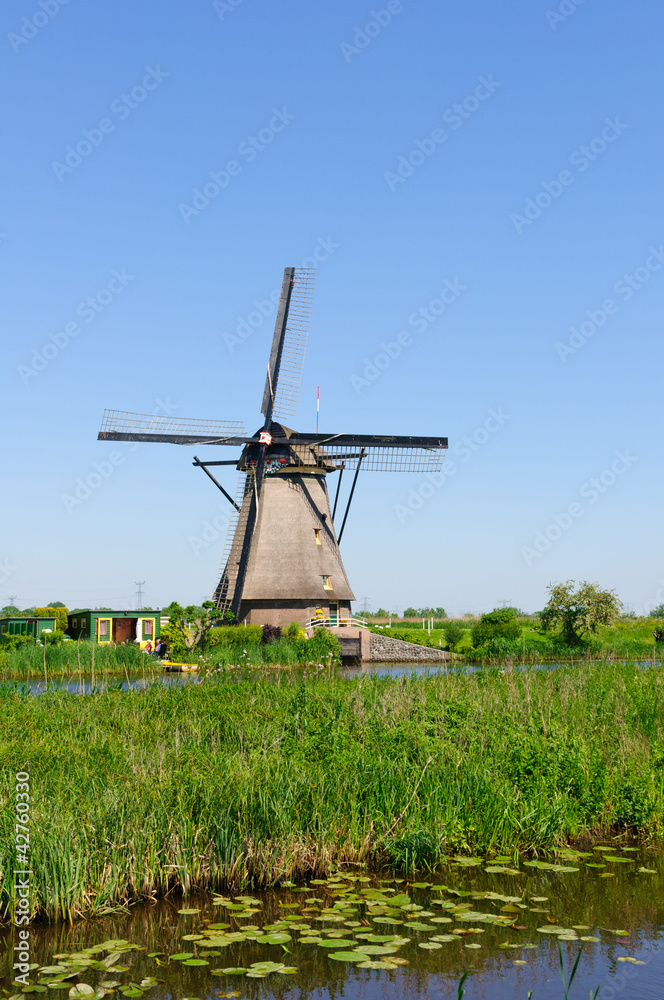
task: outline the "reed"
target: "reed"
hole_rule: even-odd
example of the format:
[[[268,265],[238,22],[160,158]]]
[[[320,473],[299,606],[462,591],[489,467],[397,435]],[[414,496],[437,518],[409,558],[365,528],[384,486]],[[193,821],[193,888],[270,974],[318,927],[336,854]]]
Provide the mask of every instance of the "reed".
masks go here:
[[[118,685],[85,697],[54,690],[37,697],[8,684],[0,688],[2,782],[0,786],[0,906],[6,920],[13,906],[11,874],[15,867],[12,803],[15,772],[29,770],[33,790],[31,852],[33,904],[44,919],[69,919],[107,906],[174,892],[272,885],[279,880],[324,874],[343,861],[433,867],[450,851],[511,853],[547,849],[592,834],[629,829],[643,836],[659,836],[664,816],[664,673],[661,668],[595,663],[550,671],[495,672],[381,679],[372,674],[350,681],[327,670],[313,669],[302,678],[290,673],[224,668],[199,684],[124,691]]]

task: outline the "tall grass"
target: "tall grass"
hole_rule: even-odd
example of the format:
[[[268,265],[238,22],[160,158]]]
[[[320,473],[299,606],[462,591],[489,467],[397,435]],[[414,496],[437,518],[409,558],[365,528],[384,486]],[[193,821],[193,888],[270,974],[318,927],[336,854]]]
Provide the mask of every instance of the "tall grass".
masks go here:
[[[595,832],[628,827],[646,836],[660,832],[664,815],[664,670],[593,664],[554,671],[383,679],[370,675],[352,681],[317,670],[302,681],[290,674],[226,670],[197,685],[127,691],[117,688],[84,697],[53,691],[36,698],[6,686],[0,690],[2,780],[0,822],[0,905],[6,915],[11,905],[11,873],[15,867],[12,806],[15,772],[29,770],[33,789],[32,854],[34,905],[45,918],[62,918],[173,890],[234,887],[327,872],[333,862],[434,864],[450,851],[510,852],[546,848]]]
[[[144,653],[135,644],[107,645],[86,641],[78,642],[73,640],[57,645],[24,644],[13,650],[0,650],[0,681],[19,681],[37,678],[74,677],[78,675],[99,680],[114,674],[124,676],[140,674],[151,675],[164,668],[159,660]],[[196,649],[175,655],[178,661],[198,664],[203,672],[219,667],[280,665],[285,666],[304,666],[316,663],[328,664],[337,660],[336,650],[339,646],[329,633],[320,631],[310,639],[280,640],[263,644],[251,633],[245,641],[232,646],[219,645],[203,652]]]

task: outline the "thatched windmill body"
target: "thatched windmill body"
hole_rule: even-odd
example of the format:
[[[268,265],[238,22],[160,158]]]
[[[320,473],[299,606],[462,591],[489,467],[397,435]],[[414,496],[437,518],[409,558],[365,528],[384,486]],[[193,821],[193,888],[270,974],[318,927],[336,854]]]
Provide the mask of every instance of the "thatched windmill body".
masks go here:
[[[241,424],[144,415],[107,410],[98,436],[100,440],[145,441],[192,445],[220,445],[243,448],[239,459],[201,461],[194,455],[194,464],[201,467],[234,507],[214,599],[220,609],[233,612],[237,620],[282,625],[294,620],[303,624],[318,613],[333,620],[348,618],[354,598],[342,561],[339,546],[360,469],[364,471],[435,471],[440,467],[448,439],[441,437],[400,437],[379,435],[298,433],[278,421],[294,416],[307,341],[315,272],[311,269],[285,268],[262,404],[263,426],[251,437],[247,437]],[[234,498],[220,485],[208,467],[236,464],[240,477]],[[338,537],[334,524],[344,469],[355,472]],[[332,510],[326,480],[329,473],[340,473]]]

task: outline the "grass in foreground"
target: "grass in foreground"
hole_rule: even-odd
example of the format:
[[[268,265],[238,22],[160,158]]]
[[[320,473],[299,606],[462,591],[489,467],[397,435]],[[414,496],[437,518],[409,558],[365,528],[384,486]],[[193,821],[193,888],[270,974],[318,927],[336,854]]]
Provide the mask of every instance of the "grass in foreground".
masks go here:
[[[32,784],[31,861],[35,905],[43,917],[64,918],[175,889],[235,887],[326,873],[334,861],[385,862],[415,867],[435,864],[447,851],[511,852],[551,847],[585,834],[628,826],[646,836],[660,830],[664,816],[664,670],[594,664],[554,671],[384,679],[368,676],[352,682],[323,671],[303,681],[286,674],[223,673],[199,685],[73,696],[59,691],[37,697],[0,688],[2,785],[0,821],[1,907],[7,914],[15,857],[13,803],[15,772],[29,770]]]

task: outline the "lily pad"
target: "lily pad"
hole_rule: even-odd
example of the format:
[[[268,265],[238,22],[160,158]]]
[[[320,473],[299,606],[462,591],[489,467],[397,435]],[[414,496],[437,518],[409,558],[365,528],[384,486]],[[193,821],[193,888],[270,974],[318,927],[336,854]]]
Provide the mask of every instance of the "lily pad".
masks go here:
[[[366,944],[357,944],[354,950],[364,954],[375,955],[384,955],[396,953],[396,947],[391,947],[386,945]]]
[[[261,943],[268,944],[285,944],[292,941],[291,934],[287,932],[272,932],[261,938]]]
[[[180,915],[191,915],[196,914],[200,912],[200,908],[184,908],[177,911]]]
[[[366,959],[365,955],[361,953],[353,951],[339,951],[330,953],[328,957],[333,960],[347,962],[356,962],[365,961]]]
[[[396,964],[387,960],[382,961],[380,960],[369,960],[359,964],[356,968],[378,970],[394,970],[398,967]]]
[[[418,946],[422,949],[429,950],[436,950],[442,948],[442,944],[438,942],[429,941],[427,942],[420,942]]]
[[[170,956],[170,959],[176,961],[183,961],[188,960],[194,958],[194,953],[186,952],[177,953]]]
[[[182,964],[189,966],[206,966],[210,964],[207,960],[200,958],[191,958],[183,961]]]

